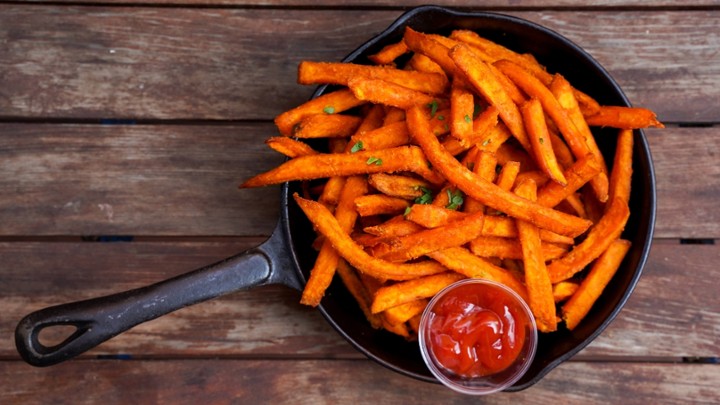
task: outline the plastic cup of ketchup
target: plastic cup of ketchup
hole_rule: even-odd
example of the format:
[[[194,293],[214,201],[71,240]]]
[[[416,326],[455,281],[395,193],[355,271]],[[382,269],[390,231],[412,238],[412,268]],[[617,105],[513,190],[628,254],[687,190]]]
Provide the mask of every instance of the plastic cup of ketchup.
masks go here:
[[[475,395],[488,394],[502,390],[512,385],[527,371],[534,357],[538,339],[535,321],[530,308],[518,294],[504,285],[484,279],[466,279],[455,283],[440,291],[430,302],[422,315],[419,331],[419,342],[423,359],[432,373],[441,383],[458,392]]]

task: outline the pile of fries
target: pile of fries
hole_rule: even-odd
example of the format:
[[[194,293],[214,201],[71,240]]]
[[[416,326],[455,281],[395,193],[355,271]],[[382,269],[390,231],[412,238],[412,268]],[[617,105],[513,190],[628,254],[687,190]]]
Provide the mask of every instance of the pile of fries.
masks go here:
[[[653,112],[642,108],[602,106],[557,74],[550,73],[530,55],[517,53],[467,30],[457,30],[446,36],[420,33],[407,27],[402,41],[387,46],[369,58],[377,65],[302,61],[297,72],[299,84],[336,84],[336,89],[275,117],[280,134],[267,140],[269,147],[291,158],[281,165],[246,181],[241,187],[256,187],[292,181],[305,181],[304,194],[293,197],[319,233],[315,245],[319,252],[300,302],[316,307],[336,273],[352,294],[371,324],[408,338],[416,336],[420,315],[433,295],[452,283],[467,277],[491,279],[509,286],[529,303],[541,332],[553,332],[563,320],[570,330],[578,325],[615,273],[631,245],[620,237],[628,219],[632,168],[633,129],[661,125]],[[589,127],[619,128],[613,163],[607,166]],[[326,137],[328,152],[318,152],[306,140]]]

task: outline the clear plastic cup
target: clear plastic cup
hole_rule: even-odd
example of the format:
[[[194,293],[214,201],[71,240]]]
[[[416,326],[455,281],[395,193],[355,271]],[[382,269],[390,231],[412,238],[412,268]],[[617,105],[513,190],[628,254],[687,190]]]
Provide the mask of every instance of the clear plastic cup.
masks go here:
[[[503,390],[517,382],[528,369],[535,355],[538,337],[534,317],[527,303],[514,291],[499,283],[482,279],[466,279],[455,283],[440,291],[429,303],[422,316],[419,329],[419,343],[423,359],[434,376],[444,385],[458,392],[473,395],[483,395]],[[490,332],[488,336],[497,340],[482,342],[480,338],[469,344],[448,344],[450,335],[462,337],[456,342],[468,342],[481,327]],[[466,353],[455,360],[448,353]],[[482,305],[484,299],[495,303],[488,306]],[[510,353],[503,356],[502,344]],[[464,371],[458,371],[460,362],[465,367]],[[485,364],[495,364],[495,370]],[[477,355],[468,354],[468,349]],[[461,309],[453,312],[449,308]],[[447,325],[461,325],[454,328]],[[455,349],[448,352],[448,347]]]

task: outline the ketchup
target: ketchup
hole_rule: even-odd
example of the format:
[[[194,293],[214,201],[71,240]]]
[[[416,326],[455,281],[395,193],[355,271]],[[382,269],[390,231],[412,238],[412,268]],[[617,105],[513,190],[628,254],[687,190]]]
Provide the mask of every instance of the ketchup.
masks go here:
[[[441,297],[429,314],[428,341],[429,350],[441,367],[463,378],[480,377],[501,372],[510,366],[517,358],[525,344],[527,326],[531,321],[521,306],[509,293],[487,284],[470,283],[458,286]]]

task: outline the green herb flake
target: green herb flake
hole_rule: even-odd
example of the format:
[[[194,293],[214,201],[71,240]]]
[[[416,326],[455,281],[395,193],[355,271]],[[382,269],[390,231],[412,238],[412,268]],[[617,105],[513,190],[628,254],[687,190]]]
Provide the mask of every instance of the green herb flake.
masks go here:
[[[471,117],[469,115],[465,115],[464,118],[465,122],[467,123],[471,123],[472,121]]]
[[[485,140],[484,140],[482,144],[482,146],[486,146],[490,144],[491,143],[491,139],[489,138]]]
[[[407,216],[411,211],[411,206],[407,206],[409,207],[406,207],[404,211],[403,216]]]
[[[539,138],[539,142],[540,144],[544,144],[544,140],[541,136],[541,138]]]
[[[432,191],[426,187],[422,186],[417,186],[413,188],[416,190],[421,190],[423,194],[415,199],[414,202],[418,204],[429,204],[432,202],[433,198]]]
[[[437,118],[438,120],[443,121],[445,119],[444,115],[438,115]]]
[[[324,107],[323,112],[326,114],[333,114],[335,112],[335,108],[333,106],[329,105]]]
[[[453,210],[456,210],[463,204],[464,200],[463,194],[461,190],[456,190],[453,192],[448,189],[447,191],[449,202],[446,208]]]
[[[359,151],[363,150],[364,146],[362,141],[357,141],[352,147],[350,151],[351,153],[355,153]]]
[[[374,164],[377,166],[383,165],[382,164],[382,160],[379,158],[370,156],[366,162],[367,165],[370,165]]]
[[[432,102],[427,105],[430,110],[430,118],[434,118],[435,114],[436,114],[439,107],[439,104],[437,100],[433,100]]]

